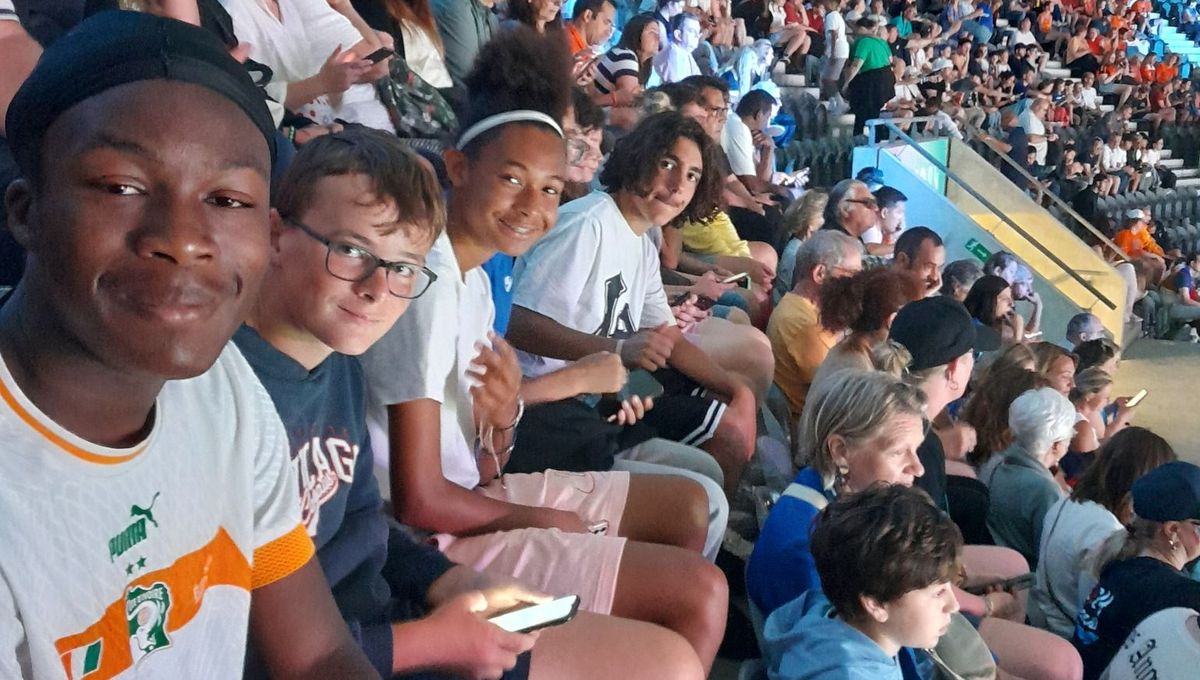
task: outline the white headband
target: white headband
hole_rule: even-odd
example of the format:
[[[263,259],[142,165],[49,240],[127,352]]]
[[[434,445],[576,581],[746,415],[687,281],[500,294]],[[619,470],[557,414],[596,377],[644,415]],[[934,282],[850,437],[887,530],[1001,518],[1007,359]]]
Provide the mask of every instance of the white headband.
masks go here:
[[[473,125],[462,134],[456,146],[457,150],[462,150],[473,140],[491,129],[513,122],[536,122],[545,124],[551,127],[560,137],[565,136],[558,122],[548,115],[539,111],[527,110],[513,110],[486,117]]]

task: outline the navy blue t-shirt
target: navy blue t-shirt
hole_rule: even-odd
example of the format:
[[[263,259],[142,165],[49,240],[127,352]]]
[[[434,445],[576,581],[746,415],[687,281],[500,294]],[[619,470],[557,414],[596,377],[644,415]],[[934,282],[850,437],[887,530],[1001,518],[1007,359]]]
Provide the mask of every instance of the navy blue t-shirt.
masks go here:
[[[1149,616],[1167,608],[1180,607],[1200,610],[1200,583],[1192,580],[1186,574],[1159,560],[1149,557],[1135,557],[1112,563],[1105,567],[1098,582],[1078,615],[1073,641],[1082,658],[1084,666],[1084,680],[1096,680],[1104,671],[1134,628]]]
[[[361,647],[383,677],[392,677],[391,622],[425,615],[425,595],[434,581],[454,565],[433,547],[414,541],[405,530],[385,517],[376,479],[365,418],[365,385],[362,369],[356,358],[334,353],[311,372],[264,340],[253,328],[242,326],[233,338],[271,397],[288,434],[293,470],[300,488],[302,519],[314,541],[318,558],[341,613]],[[245,677],[266,677],[250,650]]]

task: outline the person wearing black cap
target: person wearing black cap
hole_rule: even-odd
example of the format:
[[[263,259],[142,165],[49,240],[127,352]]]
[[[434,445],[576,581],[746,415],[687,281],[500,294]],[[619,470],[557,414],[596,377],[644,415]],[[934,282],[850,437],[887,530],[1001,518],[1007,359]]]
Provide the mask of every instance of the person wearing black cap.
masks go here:
[[[105,12],[86,21],[48,48],[7,111],[6,128],[22,177],[7,188],[6,201],[13,236],[28,253],[26,273],[0,308],[0,426],[13,468],[0,492],[8,549],[0,553],[0,639],[0,677],[113,677],[135,672],[156,677],[239,677],[248,633],[277,677],[377,677],[339,616],[301,519],[285,433],[263,389],[230,339],[254,299],[265,271],[269,244],[269,175],[275,151],[274,125],[262,98],[245,71],[211,34],[190,24],[139,13]]]
[[[1122,644],[1137,625],[1156,612],[1173,607],[1200,609],[1200,584],[1184,572],[1184,566],[1200,557],[1200,467],[1176,460],[1148,473],[1133,484],[1131,491],[1134,517],[1123,532],[1116,533],[1096,551],[1091,576],[1100,578],[1078,613],[1073,640],[1083,659],[1085,680],[1101,677]],[[1185,677],[1161,674],[1157,677]]]
[[[949,403],[964,395],[974,364],[973,352],[999,349],[999,337],[990,329],[974,326],[969,314],[962,305],[944,295],[911,302],[898,312],[890,329],[889,338],[904,346],[912,356],[909,372],[910,379],[920,387],[927,397],[927,415],[933,420]],[[916,483],[927,491],[939,506],[946,508],[945,456],[939,436],[931,430],[918,452],[926,472]]]

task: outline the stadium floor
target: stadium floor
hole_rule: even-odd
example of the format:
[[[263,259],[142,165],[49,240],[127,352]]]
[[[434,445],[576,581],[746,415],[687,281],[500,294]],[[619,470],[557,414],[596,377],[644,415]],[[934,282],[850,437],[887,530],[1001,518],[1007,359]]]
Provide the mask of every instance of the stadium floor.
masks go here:
[[[1133,418],[1133,423],[1151,429],[1165,438],[1183,459],[1200,465],[1200,414],[1187,409],[1200,407],[1200,344],[1159,340],[1140,339],[1134,342],[1124,353],[1113,391],[1114,395],[1131,395],[1141,388],[1149,389],[1149,394]]]

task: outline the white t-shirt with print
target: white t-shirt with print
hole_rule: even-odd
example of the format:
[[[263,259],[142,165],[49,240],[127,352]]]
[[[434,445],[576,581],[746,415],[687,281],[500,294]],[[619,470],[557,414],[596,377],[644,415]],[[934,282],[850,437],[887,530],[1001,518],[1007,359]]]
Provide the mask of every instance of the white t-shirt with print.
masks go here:
[[[5,441],[0,501],[0,677],[29,679],[186,678],[222,680],[242,676],[251,591],[287,576],[307,563],[315,549],[302,524],[286,434],[271,400],[236,347],[230,343],[209,371],[193,379],[166,382],[155,403],[154,426],[144,441],[126,450],[95,446],[60,427],[28,400],[0,360],[0,440]]]
[[[546,316],[573,330],[606,337],[625,338],[640,329],[675,323],[662,283],[658,250],[648,236],[635,234],[609,193],[598,191],[561,206],[556,226],[524,256],[518,259],[514,271],[514,304]],[[565,366],[568,362],[519,352],[523,371],[528,376],[539,376]]]
[[[488,277],[481,267],[462,273],[448,237],[444,232],[436,241],[427,259],[427,266],[439,277],[422,296],[412,301],[407,311],[388,332],[360,358],[367,381],[367,420],[377,468],[388,469],[390,456],[386,406],[428,398],[440,404],[441,460],[443,477],[470,490],[479,485],[480,477],[474,451],[476,431],[466,370],[477,354],[476,343],[490,344],[487,339],[495,314]]]
[[[849,42],[846,32],[846,23],[840,13],[836,11],[826,13],[824,20],[824,30],[826,35],[828,56],[838,59],[847,59],[850,53]],[[828,37],[832,34],[836,34],[832,40]]]

